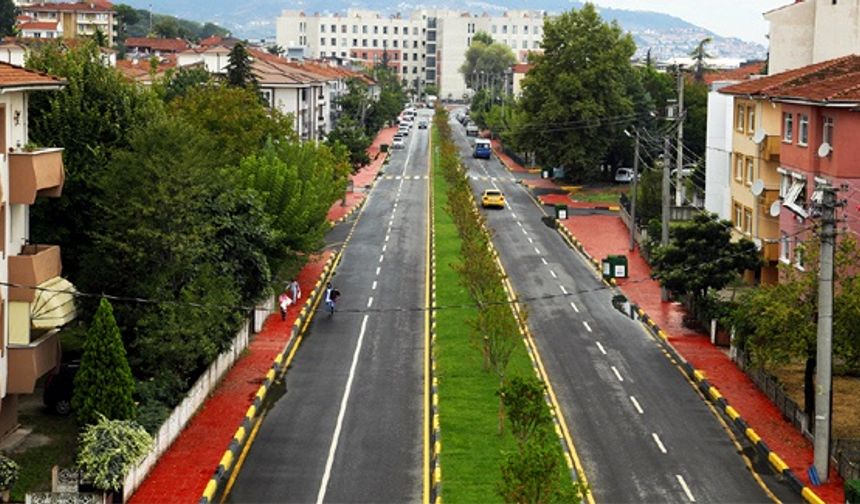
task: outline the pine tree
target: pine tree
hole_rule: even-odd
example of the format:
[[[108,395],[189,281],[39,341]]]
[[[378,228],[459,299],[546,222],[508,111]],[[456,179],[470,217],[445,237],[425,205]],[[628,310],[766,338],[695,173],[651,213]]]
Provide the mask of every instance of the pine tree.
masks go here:
[[[258,84],[257,79],[253,72],[251,57],[244,44],[240,42],[234,45],[229,54],[229,63],[227,67],[227,81],[230,86],[249,88],[256,88]]]
[[[133,394],[135,387],[135,381],[132,375],[118,327],[114,318],[112,306],[106,299],[102,299],[88,331],[84,343],[80,369],[75,378],[72,405],[80,426],[97,422],[99,413],[110,419],[126,420],[135,417]]]
[[[16,15],[17,17],[18,10],[13,0],[0,0],[0,36],[11,36],[15,35]]]

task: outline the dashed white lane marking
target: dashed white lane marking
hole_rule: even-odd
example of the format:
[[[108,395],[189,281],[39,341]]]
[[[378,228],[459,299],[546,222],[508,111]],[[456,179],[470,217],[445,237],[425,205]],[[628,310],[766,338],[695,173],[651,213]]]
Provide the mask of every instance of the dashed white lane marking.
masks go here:
[[[372,305],[374,299],[373,296],[370,296],[368,300],[367,307],[368,308],[370,308]]]
[[[383,245],[382,251],[383,253],[386,252],[387,246],[388,245]]]
[[[524,235],[528,236],[528,232],[523,228],[522,227],[522,231]]]
[[[512,212],[511,214],[512,218],[517,219],[517,215],[516,214]]]
[[[380,255],[379,260],[380,263],[382,263],[384,259],[384,255]]]
[[[559,285],[560,289],[562,292],[562,293],[566,295],[568,293],[566,289],[563,285]]]
[[[587,321],[583,321],[583,324],[588,332],[593,332],[591,327],[590,326]]]
[[[322,504],[324,501],[338,444],[347,406],[356,369],[359,356],[361,349],[369,315],[365,314],[362,323],[347,381],[342,398],[338,415],[322,479],[316,501],[317,504]]]
[[[611,368],[614,373],[619,381],[621,382],[625,381],[624,380],[620,373],[615,366],[612,366]]]
[[[536,254],[540,254],[541,253],[539,249],[536,246],[534,249]]]
[[[556,273],[552,270],[550,270],[550,273],[553,278],[556,279],[558,278]]]
[[[598,347],[602,354],[607,355],[607,352],[601,343],[599,342],[600,341],[596,342],[597,347]]]
[[[579,313],[579,310],[577,306],[574,302],[570,302],[570,306],[573,308],[575,312]]]
[[[521,221],[517,221],[517,223],[522,229],[523,225]]]
[[[666,454],[668,452],[667,451],[660,438],[656,433],[652,433],[652,437],[655,442],[662,453]]]
[[[637,400],[634,396],[629,396],[630,400],[639,414],[644,414],[644,412],[642,408]]]
[[[527,239],[530,244],[533,244],[534,242],[534,240],[530,237],[527,238]]]
[[[372,285],[372,290],[376,290],[377,286],[377,281],[374,281]]]
[[[683,490],[690,501],[691,502],[696,502],[696,501],[689,488],[683,477],[680,475],[676,475],[676,477]]]
[[[386,234],[385,241],[386,242],[388,242],[390,238],[390,234]]]
[[[547,265],[548,263],[545,258],[541,258],[541,262],[542,261],[544,265]]]
[[[381,269],[381,267],[377,267],[376,272],[376,276],[379,276]]]

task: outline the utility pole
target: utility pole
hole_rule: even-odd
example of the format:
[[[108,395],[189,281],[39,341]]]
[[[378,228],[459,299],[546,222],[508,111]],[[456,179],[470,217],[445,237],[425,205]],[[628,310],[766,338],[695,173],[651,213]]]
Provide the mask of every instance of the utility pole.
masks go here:
[[[670,149],[671,143],[670,139],[667,135],[664,140],[663,166],[662,181],[662,218],[661,241],[661,246],[667,246],[669,242],[670,199],[670,171],[671,167],[670,156]],[[665,287],[661,287],[661,300],[666,303],[669,299],[668,292]]]
[[[833,291],[835,231],[836,220],[835,211],[837,205],[835,189],[827,184],[819,188],[822,192],[822,212],[821,219],[822,227],[820,235],[820,259],[818,305],[815,403],[814,438],[814,466],[822,483],[828,480],[829,470],[831,419],[832,352],[833,310]]]
[[[685,192],[683,184],[683,171],[684,163],[683,155],[684,121],[685,117],[684,100],[684,79],[682,70],[680,65],[678,65],[678,97],[677,124],[677,149],[676,172],[676,206],[683,206],[685,198]]]
[[[634,251],[635,247],[636,214],[637,182],[639,170],[640,134],[638,128],[635,131],[635,144],[634,153],[633,176],[632,185],[630,223],[630,230],[629,251]]]

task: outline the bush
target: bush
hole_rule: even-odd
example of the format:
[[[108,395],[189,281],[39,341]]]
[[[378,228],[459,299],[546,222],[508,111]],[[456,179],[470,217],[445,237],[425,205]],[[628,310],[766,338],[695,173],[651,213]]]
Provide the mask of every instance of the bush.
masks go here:
[[[860,504],[860,480],[850,480],[845,482],[845,495],[846,501],[850,504]]]
[[[8,491],[14,486],[18,479],[20,468],[18,464],[10,458],[0,455],[0,491]]]
[[[97,488],[104,490],[119,490],[128,472],[148,451],[152,445],[152,437],[136,422],[125,420],[110,420],[99,414],[97,422],[86,427],[81,436],[77,462],[84,478],[89,481]]]

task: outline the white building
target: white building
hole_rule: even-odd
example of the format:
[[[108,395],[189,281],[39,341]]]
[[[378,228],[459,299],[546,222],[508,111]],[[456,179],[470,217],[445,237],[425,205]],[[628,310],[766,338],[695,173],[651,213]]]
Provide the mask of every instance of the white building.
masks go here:
[[[710,212],[718,214],[721,219],[732,220],[731,207],[732,203],[731,190],[731,157],[733,132],[731,119],[733,115],[733,97],[719,92],[722,87],[737,83],[737,81],[719,81],[713,83],[708,94],[707,112],[705,165],[706,169],[705,192],[705,209]]]
[[[526,62],[529,51],[540,51],[545,13],[540,11],[510,11],[501,16],[475,15],[451,10],[417,10],[408,17],[386,16],[374,11],[348,10],[346,14],[307,15],[298,11],[285,10],[277,20],[277,44],[289,51],[304,50],[312,58],[342,57],[356,59],[371,64],[381,61],[385,53],[389,59],[389,64],[411,88],[419,89],[429,84],[437,84],[441,98],[461,98],[466,92],[465,81],[459,70],[465,60],[465,54],[475,33],[486,32],[495,40],[511,47],[520,62]]]
[[[765,13],[764,18],[770,22],[769,37],[770,46],[768,71],[770,75],[847,55],[860,53],[860,3],[856,0],[796,0],[795,2]]]

